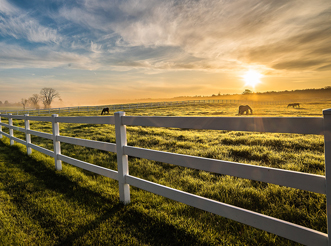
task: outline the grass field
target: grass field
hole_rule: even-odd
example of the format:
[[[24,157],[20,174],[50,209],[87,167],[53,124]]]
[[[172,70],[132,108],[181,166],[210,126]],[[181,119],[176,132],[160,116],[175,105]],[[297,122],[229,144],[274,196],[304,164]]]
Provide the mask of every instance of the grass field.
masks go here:
[[[63,163],[63,171],[55,171],[53,159],[35,151],[28,157],[24,146],[17,144],[10,146],[7,138],[3,137],[0,146],[0,245],[7,245],[299,245],[280,237],[186,205],[131,187],[131,204],[124,206],[119,203],[118,182]],[[322,135],[270,134],[263,133],[138,127],[127,127],[128,145],[158,150],[272,167],[324,175],[324,141]],[[130,174],[147,180],[261,213],[324,232],[326,232],[326,205],[325,196],[318,194],[280,186],[180,167],[169,164],[128,157]],[[237,114],[238,104],[201,104],[196,105],[159,108],[126,110],[126,115],[193,116],[233,116]],[[302,116],[311,117],[322,116],[322,109],[331,108],[331,100],[324,103],[314,103],[304,104],[298,109],[288,108],[284,105],[265,105],[253,106],[254,116]],[[108,125],[80,124],[69,124],[61,123],[60,134],[62,135],[115,143],[114,126]],[[116,155],[112,153],[61,143],[62,154],[98,165],[117,170]],[[31,129],[50,133],[52,129],[50,123],[31,121]],[[51,141],[32,136],[31,142],[52,150],[53,146]],[[85,112],[65,114],[70,116],[87,115]],[[23,126],[23,121],[14,120],[14,125]],[[24,139],[23,133],[15,131],[14,135]],[[101,112],[90,112],[90,115],[97,115]]]

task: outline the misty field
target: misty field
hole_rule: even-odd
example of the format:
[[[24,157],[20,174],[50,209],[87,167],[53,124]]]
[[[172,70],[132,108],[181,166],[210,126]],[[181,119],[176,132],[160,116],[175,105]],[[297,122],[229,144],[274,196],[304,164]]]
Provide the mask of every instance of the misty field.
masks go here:
[[[55,171],[53,159],[35,151],[28,158],[25,146],[18,144],[10,147],[8,138],[3,137],[0,146],[0,245],[199,245],[297,245],[299,244],[277,236],[145,191],[131,186],[131,204],[124,206],[119,201],[118,182],[63,163],[63,171]],[[177,153],[231,161],[324,175],[324,140],[322,136],[314,135],[282,134],[244,132],[141,127],[127,127],[128,145]],[[278,218],[326,233],[326,202],[325,195],[225,175],[221,175],[138,158],[129,157],[129,174],[157,183]],[[195,105],[125,110],[126,115],[175,116],[235,116],[238,112],[238,104],[200,104]],[[287,108],[287,105],[252,105],[254,116],[289,116],[322,117],[322,109],[331,108],[331,101],[302,104],[300,108]],[[60,135],[115,143],[115,131],[113,125],[77,124],[60,123]],[[62,154],[105,167],[117,170],[116,154],[63,143],[61,143]],[[51,133],[51,123],[30,121],[31,129]],[[51,150],[54,144],[50,141],[32,135],[32,143]],[[87,116],[87,112],[71,112],[58,116]],[[14,125],[24,127],[23,121],[14,120]],[[14,135],[24,139],[23,133],[14,130]],[[100,111],[93,111],[88,115],[99,115]],[[3,117],[2,122],[8,123]]]

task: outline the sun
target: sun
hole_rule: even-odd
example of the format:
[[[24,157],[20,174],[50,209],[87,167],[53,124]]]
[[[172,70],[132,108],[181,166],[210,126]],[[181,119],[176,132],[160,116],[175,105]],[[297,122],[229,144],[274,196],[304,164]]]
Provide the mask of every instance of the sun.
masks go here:
[[[262,82],[260,80],[263,76],[264,75],[254,70],[250,70],[246,72],[242,77],[245,83],[245,86],[250,86],[254,88],[258,84]]]

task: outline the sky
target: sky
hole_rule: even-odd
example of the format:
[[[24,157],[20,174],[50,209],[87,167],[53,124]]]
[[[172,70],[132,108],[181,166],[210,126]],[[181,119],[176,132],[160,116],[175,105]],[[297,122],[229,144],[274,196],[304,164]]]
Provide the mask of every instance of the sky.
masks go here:
[[[112,1],[94,0],[60,1],[48,0],[11,1],[0,0],[0,101],[18,102],[23,98],[28,98],[45,87],[55,88],[60,94],[63,101],[58,103],[68,106],[107,104],[145,98],[169,98],[183,96],[241,93],[247,88],[257,92],[318,88],[331,85],[331,0],[181,0],[124,0]],[[256,85],[248,83],[245,77],[249,71],[260,75]]]

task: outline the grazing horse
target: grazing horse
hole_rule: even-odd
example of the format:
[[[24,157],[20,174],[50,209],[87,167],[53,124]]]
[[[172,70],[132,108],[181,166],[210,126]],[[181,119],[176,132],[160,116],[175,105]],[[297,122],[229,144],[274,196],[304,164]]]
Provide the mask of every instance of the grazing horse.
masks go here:
[[[287,108],[290,107],[294,107],[292,108],[299,107],[300,107],[300,104],[298,103],[291,103],[293,104],[288,104]]]
[[[253,112],[250,106],[246,105],[241,105],[239,106],[239,110],[238,114],[241,115],[245,113],[246,111],[246,115],[250,113],[251,114],[253,114]]]
[[[101,115],[105,114],[107,111],[109,115],[109,108],[107,106],[105,109],[104,107],[101,113]]]

